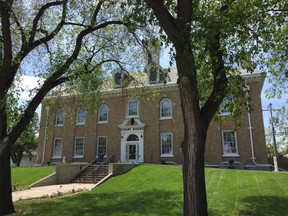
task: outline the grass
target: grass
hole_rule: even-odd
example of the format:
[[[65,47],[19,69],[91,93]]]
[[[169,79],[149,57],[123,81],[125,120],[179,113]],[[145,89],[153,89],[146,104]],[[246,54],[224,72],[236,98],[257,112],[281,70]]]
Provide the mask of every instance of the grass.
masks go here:
[[[51,174],[55,171],[55,166],[45,166],[43,167],[16,167],[11,169],[12,180],[12,184],[13,188],[17,190],[28,187],[28,186],[37,181]]]
[[[139,215],[160,216],[158,215],[173,216],[182,215],[183,196],[182,195],[182,179],[181,168],[176,166],[152,165],[142,165],[125,174],[113,178],[91,191],[58,198],[31,200],[23,200],[15,203],[15,207],[18,211],[17,215],[60,215],[65,214],[69,215],[126,216],[135,216]],[[212,169],[206,169],[206,180],[208,207],[209,215],[215,216],[232,215],[265,215],[270,216],[287,215],[288,191],[288,173],[280,173],[238,170]]]

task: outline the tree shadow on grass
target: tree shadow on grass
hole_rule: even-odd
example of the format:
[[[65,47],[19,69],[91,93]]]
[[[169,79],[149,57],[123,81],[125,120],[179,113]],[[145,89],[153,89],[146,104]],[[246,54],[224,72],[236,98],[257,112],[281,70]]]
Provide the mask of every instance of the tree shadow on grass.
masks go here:
[[[243,204],[244,208],[240,210],[239,215],[259,215],[263,216],[265,215],[274,216],[287,215],[287,209],[288,199],[287,197],[273,196],[269,196],[265,195],[267,196],[253,196],[245,197],[239,201]]]
[[[178,193],[174,192],[158,190],[151,191],[145,191],[137,193],[114,193],[84,193],[73,196],[52,199],[29,201],[30,202],[25,201],[19,202],[17,204],[21,211],[21,215],[70,215],[86,215],[109,216],[139,215],[156,215],[154,216],[162,215],[169,216],[182,215],[182,210],[183,200]]]
[[[264,195],[266,196],[250,196],[242,197],[244,198],[238,200],[237,205],[238,206],[232,206],[230,209],[227,205],[227,209],[222,208],[212,207],[209,210],[209,216],[232,216],[236,215],[247,216],[281,216],[288,215],[287,210],[287,208],[288,198],[284,197],[276,196],[270,196]]]

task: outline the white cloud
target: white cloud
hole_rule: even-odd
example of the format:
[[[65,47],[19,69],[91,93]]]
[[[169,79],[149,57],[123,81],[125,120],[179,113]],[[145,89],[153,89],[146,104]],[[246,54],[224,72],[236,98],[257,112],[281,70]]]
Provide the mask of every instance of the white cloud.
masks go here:
[[[20,83],[22,88],[26,90],[30,90],[38,86],[38,84],[43,82],[43,80],[39,79],[41,78],[30,76],[23,76],[21,77],[21,81]]]

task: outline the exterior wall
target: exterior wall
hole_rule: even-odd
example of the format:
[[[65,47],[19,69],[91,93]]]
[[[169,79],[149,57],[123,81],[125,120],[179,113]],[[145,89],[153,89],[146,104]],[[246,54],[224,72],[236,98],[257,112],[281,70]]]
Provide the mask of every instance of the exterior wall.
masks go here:
[[[181,143],[183,138],[184,131],[179,91],[176,85],[172,85],[160,86],[155,88],[156,96],[144,97],[137,97],[129,92],[108,93],[103,96],[103,101],[108,107],[108,123],[98,123],[97,112],[87,112],[85,125],[76,125],[75,120],[76,112],[80,105],[76,102],[82,99],[65,99],[60,103],[50,109],[46,137],[46,143],[44,163],[48,162],[62,162],[64,155],[66,163],[81,162],[90,162],[95,159],[97,152],[97,136],[107,136],[107,155],[115,154],[115,160],[121,162],[121,144],[124,138],[121,134],[121,127],[129,128],[130,120],[127,116],[127,104],[129,100],[137,98],[139,102],[139,118],[135,117],[141,124],[145,125],[142,138],[139,134],[139,142],[143,143],[143,162],[150,163],[159,163],[164,160],[168,162],[182,163]],[[212,120],[207,135],[206,154],[206,164],[211,165],[218,165],[223,162],[231,160],[245,164],[253,164],[251,148],[251,144],[248,115],[243,107],[243,114],[241,117],[241,126],[236,129],[238,150],[239,156],[235,157],[223,157],[222,130],[233,130],[235,123],[228,115],[223,123]],[[263,78],[259,78],[247,79],[247,83],[250,87],[250,92],[251,102],[253,109],[251,113],[252,134],[255,156],[257,163],[267,163],[267,157],[264,132],[260,93],[263,85]],[[161,142],[160,133],[173,133],[173,157],[160,157],[161,153]],[[37,162],[39,165],[42,161],[43,148],[45,141],[45,134],[46,110],[42,109]],[[160,101],[164,98],[169,98],[172,102],[172,119],[160,120]],[[75,137],[84,137],[84,158],[73,158]],[[58,159],[51,158],[52,156],[53,143],[55,138],[63,138],[62,158]],[[66,114],[64,126],[55,126],[55,113],[59,108],[63,108]],[[125,129],[127,134],[137,133],[131,124],[131,129]],[[42,107],[46,106],[44,102]]]

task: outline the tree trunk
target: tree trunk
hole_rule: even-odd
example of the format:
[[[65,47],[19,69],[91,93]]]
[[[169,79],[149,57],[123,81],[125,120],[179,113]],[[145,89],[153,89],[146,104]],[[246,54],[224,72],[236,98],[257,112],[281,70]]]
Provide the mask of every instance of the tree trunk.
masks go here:
[[[186,87],[187,88],[180,88],[180,94],[182,106],[183,113],[184,127],[184,140],[182,144],[182,149],[184,158],[183,171],[184,198],[183,215],[186,216],[204,216],[208,215],[207,210],[207,202],[206,195],[205,178],[204,161],[206,136],[207,132],[207,128],[201,123],[200,119],[200,115],[196,108],[193,112],[191,106],[191,95],[187,94],[190,88]]]
[[[207,205],[206,192],[205,181],[204,158],[205,141],[201,137],[201,128],[199,132],[194,133],[190,133],[187,138],[184,142],[182,147],[184,156],[183,173],[184,197],[183,215],[188,216],[204,216],[208,215],[207,210]]]
[[[0,165],[1,169],[0,174],[0,215],[5,215],[10,214],[15,212],[12,200],[12,194],[11,177],[10,158],[10,148],[6,148],[2,154],[0,158]]]

